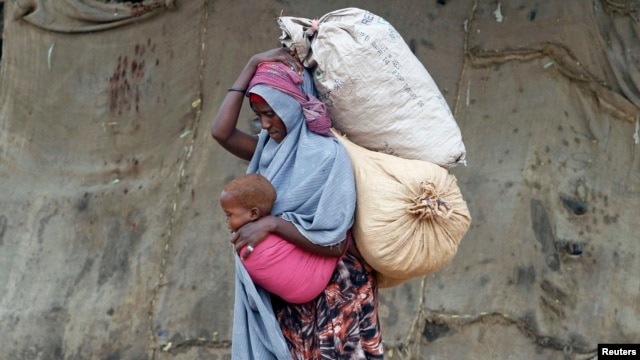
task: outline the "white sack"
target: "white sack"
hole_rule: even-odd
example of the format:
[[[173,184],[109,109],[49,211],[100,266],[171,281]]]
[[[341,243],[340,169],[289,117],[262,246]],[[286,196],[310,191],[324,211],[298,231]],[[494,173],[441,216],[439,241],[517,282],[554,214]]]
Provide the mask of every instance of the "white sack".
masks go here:
[[[351,141],[370,150],[382,152],[404,158],[424,160],[446,167],[451,167],[465,162],[465,149],[459,128],[444,98],[430,75],[396,30],[382,18],[365,10],[354,8],[348,8],[328,13],[316,21],[302,18],[280,17],[278,21],[283,33],[280,39],[284,46],[296,49],[298,55],[305,66],[312,69],[319,97],[327,106],[334,127],[348,135]]]

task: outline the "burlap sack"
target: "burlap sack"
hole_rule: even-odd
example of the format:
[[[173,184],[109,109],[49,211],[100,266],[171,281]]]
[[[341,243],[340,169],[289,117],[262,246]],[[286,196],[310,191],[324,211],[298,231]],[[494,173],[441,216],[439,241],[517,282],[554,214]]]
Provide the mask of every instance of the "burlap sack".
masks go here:
[[[376,270],[380,288],[391,287],[416,277],[426,275],[438,270],[448,263],[456,253],[460,241],[469,229],[471,217],[455,177],[442,167],[425,161],[404,159],[368,150],[355,144],[334,131],[334,135],[343,143],[351,159],[355,175],[357,196],[357,205],[353,233],[356,244],[365,260]]]
[[[326,104],[334,127],[348,135],[351,141],[370,150],[382,152],[404,158],[424,160],[446,167],[451,167],[465,162],[465,149],[459,128],[445,100],[433,79],[396,30],[382,18],[365,10],[354,8],[348,8],[328,13],[316,21],[302,18],[280,17],[278,22],[283,32],[280,38],[283,45],[296,50],[303,64],[313,70],[315,83],[321,100]]]

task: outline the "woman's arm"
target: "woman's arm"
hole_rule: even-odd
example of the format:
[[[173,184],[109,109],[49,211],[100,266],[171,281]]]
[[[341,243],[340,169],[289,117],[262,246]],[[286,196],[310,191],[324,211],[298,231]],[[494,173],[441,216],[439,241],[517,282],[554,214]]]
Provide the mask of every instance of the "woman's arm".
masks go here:
[[[241,108],[245,97],[245,93],[240,91],[228,91],[212,124],[211,131],[212,137],[225,149],[236,156],[245,160],[250,160],[254,152],[257,145],[257,137],[237,129],[237,124]],[[236,89],[246,89],[258,65],[250,60],[237,78],[232,87]]]
[[[237,129],[237,124],[242,105],[246,94],[242,91],[229,90],[223,101],[213,122],[211,128],[211,135],[221,146],[233,154],[245,160],[250,160],[257,146],[257,137]],[[235,89],[246,90],[259,64],[263,62],[277,61],[289,64],[295,64],[301,72],[302,66],[285,48],[277,48],[252,56],[236,80],[230,88]]]
[[[347,242],[343,241],[334,246],[323,246],[312,243],[300,233],[296,227],[290,222],[281,218],[270,215],[244,225],[235,233],[231,240],[235,245],[237,251],[248,245],[255,247],[271,233],[276,234],[290,242],[310,252],[326,256],[337,257],[343,256]]]

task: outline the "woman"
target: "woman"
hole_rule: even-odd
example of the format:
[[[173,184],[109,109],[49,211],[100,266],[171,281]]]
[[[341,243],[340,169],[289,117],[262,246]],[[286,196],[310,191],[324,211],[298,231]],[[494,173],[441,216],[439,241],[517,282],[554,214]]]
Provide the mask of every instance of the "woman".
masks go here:
[[[372,269],[359,257],[352,240],[348,239],[355,208],[355,184],[348,155],[336,139],[327,135],[323,108],[314,96],[313,80],[310,75],[286,49],[281,48],[253,55],[227,94],[212,125],[212,137],[224,148],[235,155],[250,162],[247,172],[261,174],[271,181],[278,193],[272,214],[243,226],[230,239],[237,251],[246,246],[250,250],[256,248],[269,233],[275,233],[293,244],[322,255],[341,257],[326,290],[315,299],[305,304],[289,304],[254,287],[236,255],[236,299],[234,311],[233,357],[240,359],[294,358],[299,359],[382,359],[383,351],[377,312],[377,286]],[[257,137],[235,128],[245,94],[249,97],[251,107],[260,120],[262,130]]]

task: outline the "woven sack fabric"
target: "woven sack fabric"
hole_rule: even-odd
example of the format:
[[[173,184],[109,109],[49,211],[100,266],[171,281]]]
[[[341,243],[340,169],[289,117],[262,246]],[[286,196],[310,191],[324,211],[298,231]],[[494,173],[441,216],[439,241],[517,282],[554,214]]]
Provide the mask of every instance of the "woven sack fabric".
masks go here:
[[[471,217],[455,177],[446,169],[432,163],[419,160],[400,159],[393,156],[368,150],[352,142],[334,131],[335,136],[344,144],[351,159],[356,180],[357,202],[355,221],[353,229],[354,239],[365,260],[377,271],[380,288],[395,286],[413,278],[435,272],[451,261],[457,251],[460,242],[470,227]]]
[[[382,152],[404,158],[429,161],[448,168],[465,162],[466,152],[459,127],[446,101],[431,76],[394,27],[382,18],[368,11],[356,8],[347,8],[331,12],[316,20],[287,17],[279,17],[279,25],[283,32],[280,40],[285,47],[295,49],[303,64],[313,70],[315,84],[318,90],[318,98],[325,103],[334,127],[347,135],[353,142],[370,150]]]

